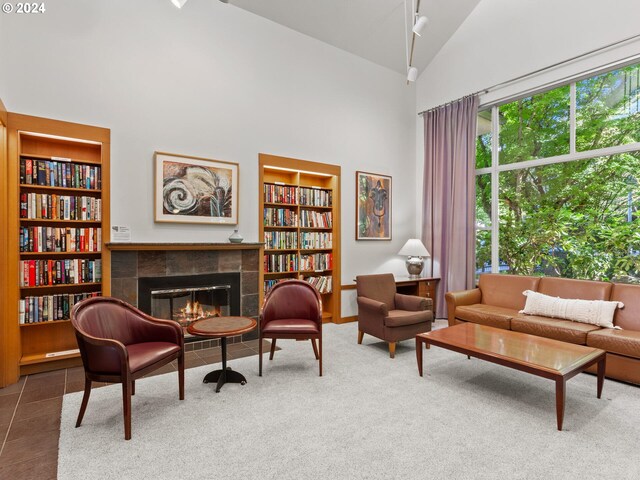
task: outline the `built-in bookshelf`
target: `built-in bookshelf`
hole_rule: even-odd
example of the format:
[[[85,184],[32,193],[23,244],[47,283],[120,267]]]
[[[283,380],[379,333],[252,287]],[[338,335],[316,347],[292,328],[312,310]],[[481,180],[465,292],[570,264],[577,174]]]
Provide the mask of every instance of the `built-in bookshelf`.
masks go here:
[[[103,248],[109,228],[109,130],[9,113],[9,250],[16,252],[9,271],[17,288],[8,308],[12,321],[18,325],[19,365],[21,374],[64,367],[79,361],[79,353],[70,320],[70,312],[77,302],[90,297],[109,293],[108,252]]]
[[[260,176],[260,236],[265,242],[263,265],[263,296],[277,283],[291,279],[302,279],[315,286],[322,298],[324,320],[338,322],[340,318],[340,221],[340,191],[340,167],[336,166],[263,154],[259,155]]]

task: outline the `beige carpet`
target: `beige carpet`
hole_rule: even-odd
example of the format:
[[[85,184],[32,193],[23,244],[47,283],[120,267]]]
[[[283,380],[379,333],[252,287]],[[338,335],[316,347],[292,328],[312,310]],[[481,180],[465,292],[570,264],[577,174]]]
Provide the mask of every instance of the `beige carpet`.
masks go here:
[[[248,385],[229,384],[217,395],[213,385],[201,383],[210,365],[186,371],[186,401],[177,400],[177,373],[139,380],[133,402],[133,440],[124,442],[119,385],[94,390],[82,427],[73,429],[81,398],[81,392],[64,396],[58,470],[60,479],[395,479],[453,478],[458,479],[637,479],[640,475],[640,388],[606,380],[602,399],[596,399],[596,377],[582,373],[568,382],[564,431],[556,431],[554,382],[433,347],[425,353],[425,378],[418,377],[412,340],[399,345],[395,361],[388,358],[385,345],[366,335],[364,345],[356,345],[356,324],[336,325],[325,325],[325,377],[319,378],[309,342],[282,341],[274,361],[265,360],[265,376],[258,378],[256,356],[230,361],[230,366],[246,375]]]

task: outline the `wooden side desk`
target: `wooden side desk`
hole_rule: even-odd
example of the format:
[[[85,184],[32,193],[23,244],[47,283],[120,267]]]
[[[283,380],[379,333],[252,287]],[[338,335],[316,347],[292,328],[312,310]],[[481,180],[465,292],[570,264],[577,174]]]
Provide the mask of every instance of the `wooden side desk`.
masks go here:
[[[437,309],[436,300],[436,291],[440,278],[430,277],[411,278],[407,276],[394,275],[396,283],[397,292],[401,294],[412,295],[430,298],[433,300],[433,305],[434,319],[436,316]]]

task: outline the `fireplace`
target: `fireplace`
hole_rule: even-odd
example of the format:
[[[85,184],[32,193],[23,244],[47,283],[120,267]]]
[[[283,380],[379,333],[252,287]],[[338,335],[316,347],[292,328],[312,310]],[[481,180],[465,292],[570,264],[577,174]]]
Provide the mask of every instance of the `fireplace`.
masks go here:
[[[185,342],[193,341],[197,339],[187,333],[186,327],[198,319],[214,316],[235,316],[240,315],[240,273],[212,273],[210,274],[138,278],[138,303],[141,310],[155,317],[176,321],[182,326],[185,334]]]

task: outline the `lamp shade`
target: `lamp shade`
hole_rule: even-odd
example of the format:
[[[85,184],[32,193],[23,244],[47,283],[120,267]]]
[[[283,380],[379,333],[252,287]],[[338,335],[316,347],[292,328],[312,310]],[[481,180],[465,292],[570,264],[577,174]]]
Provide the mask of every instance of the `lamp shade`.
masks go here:
[[[419,239],[409,239],[398,253],[398,255],[407,256],[426,257],[431,256],[423,244]]]
[[[172,4],[178,8],[181,9],[188,0],[171,0]]]

